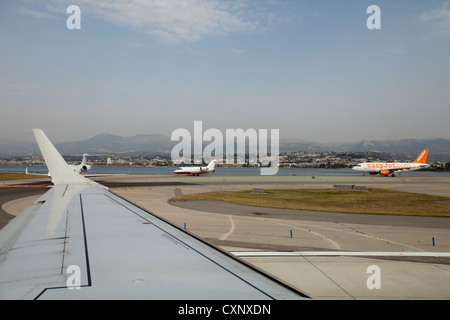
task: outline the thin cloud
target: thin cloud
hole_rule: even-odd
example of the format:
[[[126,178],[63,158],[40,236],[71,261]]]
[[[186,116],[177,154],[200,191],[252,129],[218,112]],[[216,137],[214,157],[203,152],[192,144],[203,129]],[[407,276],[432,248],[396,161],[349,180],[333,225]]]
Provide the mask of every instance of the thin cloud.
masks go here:
[[[248,51],[245,49],[230,49],[228,52],[232,55],[241,55],[246,53]]]
[[[35,10],[28,8],[22,7],[17,10],[20,14],[22,14],[41,19],[55,19],[57,18],[53,15],[47,12],[43,12]]]
[[[222,36],[235,33],[250,33],[262,30],[261,13],[257,15],[253,14],[254,6],[258,5],[264,12],[262,2],[253,2],[250,10],[250,0],[229,0],[225,1],[213,0],[155,0],[151,1],[145,0],[99,0],[95,1],[77,0],[76,4],[80,7],[82,16],[98,17],[113,24],[132,27],[142,32],[156,36],[168,42],[194,41],[211,36]],[[58,0],[43,1],[39,0],[30,0],[35,3],[44,6],[50,10],[65,13],[65,9],[74,1]]]
[[[420,16],[420,20],[424,22],[429,22],[434,24],[437,32],[438,36],[446,37],[450,37],[450,1],[446,1],[442,3],[440,8],[428,11],[424,13]]]

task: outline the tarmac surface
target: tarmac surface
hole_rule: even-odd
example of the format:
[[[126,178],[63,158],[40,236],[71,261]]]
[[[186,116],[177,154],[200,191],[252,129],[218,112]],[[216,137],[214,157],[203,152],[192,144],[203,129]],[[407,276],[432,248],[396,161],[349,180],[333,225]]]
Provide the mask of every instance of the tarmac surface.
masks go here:
[[[96,178],[101,183],[109,187],[112,191],[151,212],[227,251],[316,299],[450,299],[450,218],[437,218],[348,214],[261,208],[235,205],[217,201],[167,202],[172,198],[185,194],[213,191],[255,190],[255,198],[264,189],[307,188],[331,188],[335,185],[361,186],[440,195],[450,197],[450,177],[404,177],[320,176],[226,176],[212,175],[199,177],[159,175],[129,175]],[[0,202],[3,211],[11,215],[19,213],[48,189],[36,187],[21,188],[0,186]],[[47,180],[40,180],[37,185],[45,185]],[[19,183],[31,183],[26,180]],[[14,185],[17,181],[7,183]]]

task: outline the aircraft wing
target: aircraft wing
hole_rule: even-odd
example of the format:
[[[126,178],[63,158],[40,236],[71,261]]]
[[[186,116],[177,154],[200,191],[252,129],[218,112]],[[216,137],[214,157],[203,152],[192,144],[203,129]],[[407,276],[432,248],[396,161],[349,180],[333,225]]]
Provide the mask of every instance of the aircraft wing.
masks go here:
[[[222,251],[206,243],[109,191],[104,186],[62,169],[64,165],[59,159],[46,161],[49,156],[56,156],[50,146],[41,147],[42,141],[40,147],[48,166],[52,162],[50,169],[56,184],[30,207],[16,217],[0,231],[0,299],[198,299],[259,299],[300,299],[306,296]],[[36,131],[34,135],[39,135],[43,131]]]

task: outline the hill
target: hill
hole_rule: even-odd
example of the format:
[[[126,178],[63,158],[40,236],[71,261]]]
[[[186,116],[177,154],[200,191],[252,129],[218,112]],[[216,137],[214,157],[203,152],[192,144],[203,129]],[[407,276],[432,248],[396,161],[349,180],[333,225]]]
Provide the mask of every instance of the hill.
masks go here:
[[[440,161],[448,161],[450,158],[450,139],[437,138],[439,139],[412,139],[381,141],[382,140],[363,140],[359,142],[349,143],[322,143],[297,139],[280,139],[280,152],[296,151],[319,152],[331,151],[338,152],[366,152],[371,151],[387,153],[417,154],[426,148],[430,149],[430,158]],[[57,149],[64,155],[89,153],[94,155],[105,154],[125,154],[129,155],[146,154],[170,154],[172,149],[178,142],[171,141],[170,137],[158,134],[141,134],[130,137],[125,137],[111,134],[103,133],[86,140],[56,144]],[[7,157],[25,155],[40,155],[38,148],[36,143],[7,139],[0,139],[0,157]]]

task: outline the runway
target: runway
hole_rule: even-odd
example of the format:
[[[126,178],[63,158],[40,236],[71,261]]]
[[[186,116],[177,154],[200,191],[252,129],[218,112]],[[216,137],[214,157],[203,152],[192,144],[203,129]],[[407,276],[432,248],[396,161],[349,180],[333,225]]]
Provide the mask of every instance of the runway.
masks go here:
[[[19,212],[20,212],[27,207],[33,204],[32,201],[24,201],[23,198],[30,198],[34,199],[41,195],[47,191],[48,179],[43,180],[33,181],[28,180],[20,181],[5,181],[0,184],[0,229],[10,221]]]
[[[213,201],[193,201],[175,205],[168,203],[169,199],[178,195],[208,191],[247,190],[254,188],[332,188],[334,184],[346,184],[450,196],[450,177],[364,177],[360,176],[318,177],[293,176],[281,177],[243,176],[221,176],[213,175],[202,177],[150,176],[131,176],[104,177],[97,179],[103,184],[110,187],[112,191],[176,225],[237,256],[317,299],[450,299],[450,218],[407,217],[311,212],[239,206]],[[369,273],[371,266],[378,266],[381,289],[371,289],[368,282],[375,274]],[[0,188],[0,203],[11,202],[11,194]]]

